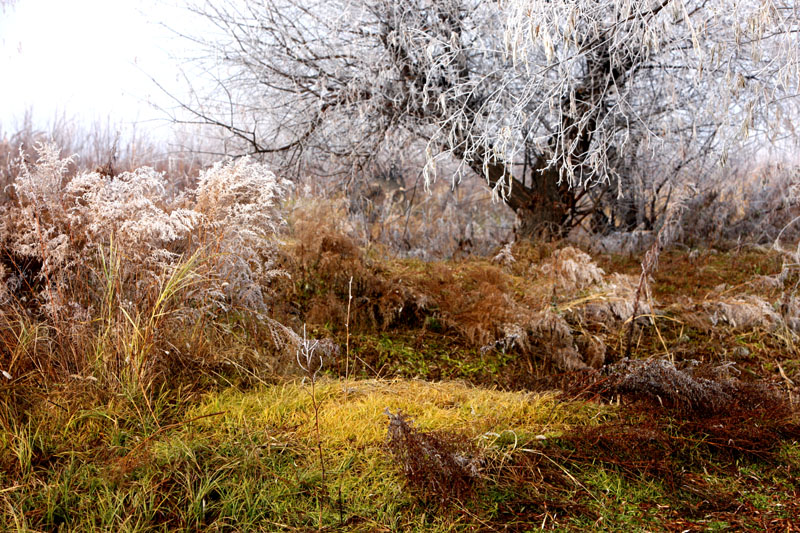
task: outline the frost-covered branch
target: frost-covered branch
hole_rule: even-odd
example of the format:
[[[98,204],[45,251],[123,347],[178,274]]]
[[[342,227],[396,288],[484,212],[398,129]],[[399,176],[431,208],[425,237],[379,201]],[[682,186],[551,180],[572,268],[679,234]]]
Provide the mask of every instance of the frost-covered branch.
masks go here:
[[[619,174],[642,161],[661,157],[673,169],[701,161],[724,162],[732,150],[746,143],[787,145],[798,113],[798,8],[793,2],[713,0],[581,1],[510,0],[498,3],[485,0],[253,0],[211,0],[193,8],[197,14],[215,25],[219,32],[201,40],[209,49],[203,65],[215,75],[221,89],[192,105],[192,120],[225,127],[246,153],[284,154],[284,165],[312,162],[330,169],[373,157],[383,149],[398,149],[400,139],[415,139],[427,145],[426,179],[436,179],[437,163],[447,155],[484,177],[492,190],[505,200],[529,226],[572,223],[596,207],[602,194],[592,184],[615,182],[621,195],[628,184]]]

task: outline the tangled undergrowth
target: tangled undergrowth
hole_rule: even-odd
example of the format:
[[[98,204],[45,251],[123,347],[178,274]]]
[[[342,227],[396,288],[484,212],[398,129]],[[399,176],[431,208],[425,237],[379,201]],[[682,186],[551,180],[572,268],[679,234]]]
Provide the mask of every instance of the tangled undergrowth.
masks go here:
[[[345,202],[297,195],[263,166],[243,160],[219,164],[200,174],[196,188],[174,196],[161,174],[145,169],[120,174],[66,173],[67,161],[43,147],[38,165],[22,165],[0,219],[0,530],[419,530],[705,530],[719,528],[782,530],[797,528],[800,419],[798,408],[800,309],[795,262],[786,252],[747,248],[732,251],[660,249],[660,269],[642,269],[639,255],[590,255],[567,244],[507,243],[488,256],[424,262],[359,242]]]
[[[66,175],[71,159],[61,159],[53,146],[39,146],[40,158],[34,166],[21,161],[19,174],[11,186],[11,201],[0,207],[0,324],[2,328],[2,370],[16,380],[26,381],[26,376],[60,380],[69,377],[98,380],[110,388],[146,391],[180,375],[181,371],[216,364],[213,340],[242,329],[217,317],[233,314],[253,315],[265,312],[271,297],[271,282],[282,273],[274,265],[277,253],[275,234],[282,222],[278,201],[287,193],[288,183],[275,177],[265,166],[244,160],[217,164],[199,175],[196,189],[172,195],[164,175],[146,167],[112,176],[95,171]]]
[[[361,336],[356,351],[361,360],[360,371],[367,377],[399,375],[409,376],[458,377],[510,387],[536,387],[540,377],[545,385],[557,373],[604,367],[629,355],[710,362],[733,361],[759,376],[773,375],[791,386],[797,382],[796,349],[799,300],[793,288],[798,278],[787,258],[776,252],[748,250],[728,253],[667,251],[662,254],[662,270],[653,273],[645,291],[640,291],[640,267],[637,259],[614,256],[600,257],[600,263],[576,248],[520,244],[503,248],[493,262],[482,259],[427,263],[411,259],[387,259],[378,249],[362,250],[348,238],[346,225],[333,222],[322,228],[312,222],[322,217],[317,213],[295,218],[281,265],[290,275],[279,289],[283,307],[279,309],[280,319],[298,329],[305,322],[340,340],[348,303],[352,303],[350,329]],[[415,362],[406,357],[396,366],[392,352],[427,352]],[[325,213],[327,220],[338,220],[334,207]],[[749,368],[762,363],[773,368]]]

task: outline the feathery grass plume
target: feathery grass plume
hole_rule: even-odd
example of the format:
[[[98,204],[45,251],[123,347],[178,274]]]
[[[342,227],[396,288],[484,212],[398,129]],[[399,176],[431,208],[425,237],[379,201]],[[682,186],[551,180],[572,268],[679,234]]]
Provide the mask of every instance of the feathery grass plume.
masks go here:
[[[496,255],[492,259],[492,263],[499,264],[505,267],[510,267],[516,260],[513,254],[512,248],[514,243],[513,242],[509,242],[504,245]]]
[[[554,276],[557,288],[563,291],[572,292],[582,290],[603,280],[605,273],[592,259],[589,255],[571,246],[568,246],[555,251],[550,259],[545,262],[540,268],[545,275]]]
[[[575,345],[575,341],[570,327],[564,318],[549,309],[546,309],[534,317],[530,325],[531,330],[528,341],[531,345],[532,353],[537,354],[560,370],[571,371],[587,368],[587,365]]]
[[[36,274],[44,283],[45,288],[39,296],[45,299],[44,310],[53,317],[75,305],[85,307],[92,305],[84,298],[92,291],[85,285],[90,278],[95,255],[113,242],[127,258],[119,273],[132,289],[145,289],[178,259],[185,246],[184,242],[199,220],[199,215],[188,210],[170,210],[164,176],[147,168],[124,173],[110,179],[98,173],[79,173],[71,178],[66,175],[72,158],[61,159],[57,148],[52,145],[38,145],[39,159],[34,167],[22,160],[19,173],[13,185],[17,202],[7,210],[7,222],[4,237],[5,247],[14,262],[30,262],[40,265]],[[128,297],[141,299],[146,291],[134,290]]]
[[[61,159],[55,146],[39,146],[40,158],[34,170],[23,162],[21,173],[13,185],[20,202],[11,220],[17,223],[5,232],[15,254],[42,259],[42,274],[48,278],[56,275],[77,277],[69,267],[82,266],[86,256],[113,243],[126,258],[121,273],[126,280],[132,277],[142,281],[144,271],[155,280],[180,262],[180,257],[192,253],[203,245],[211,245],[207,253],[215,258],[215,269],[229,303],[253,309],[266,307],[262,288],[279,273],[274,267],[275,243],[271,239],[283,221],[277,208],[289,185],[285,180],[278,180],[265,166],[242,159],[235,162],[219,163],[201,175],[194,196],[170,197],[163,174],[146,167],[119,174],[112,179],[97,172],[80,173],[70,179],[64,174],[71,159]],[[62,286],[68,280],[60,279]]]
[[[619,273],[613,273],[601,283],[592,288],[586,296],[559,305],[559,309],[563,310],[568,316],[580,322],[607,328],[617,328],[632,316],[636,294],[637,278],[633,276]],[[649,315],[653,312],[649,301],[639,302],[639,314]]]
[[[265,310],[267,305],[265,289],[275,277],[284,273],[275,267],[276,249],[273,237],[283,223],[278,206],[291,185],[287,180],[277,178],[265,165],[251,162],[247,157],[235,161],[221,162],[201,174],[195,195],[194,210],[203,216],[202,228],[206,233],[206,238],[218,243],[216,265],[221,279],[225,280],[223,290],[229,301],[248,309]]]
[[[11,292],[8,286],[8,275],[5,266],[0,262],[0,305],[5,305],[11,298]],[[2,242],[2,229],[0,226],[0,242]]]
[[[0,279],[15,302],[37,316],[42,316],[55,331],[54,338],[72,358],[48,366],[79,375],[99,361],[113,381],[123,378],[118,373],[132,369],[137,383],[151,383],[154,375],[186,367],[187,359],[175,365],[173,358],[205,350],[189,347],[206,338],[197,332],[206,322],[202,318],[233,307],[245,313],[266,311],[273,278],[281,273],[275,266],[276,248],[275,233],[283,221],[278,204],[289,186],[261,165],[244,160],[217,164],[201,175],[197,190],[175,195],[163,174],[147,167],[110,176],[95,172],[68,173],[72,158],[61,159],[56,146],[38,145],[39,159],[34,166],[23,160],[13,186],[13,200],[4,206],[0,237],[1,263],[7,271]]]
[[[472,493],[480,472],[480,460],[474,450],[465,445],[464,441],[457,436],[444,433],[421,432],[414,428],[410,419],[400,409],[395,415],[387,408],[384,412],[388,417],[387,443],[389,451],[399,464],[409,486],[414,489],[420,491],[423,497],[433,499],[436,503],[445,504],[454,501],[461,501]]]
[[[24,158],[20,157],[19,172],[12,186],[15,202],[5,213],[4,236],[4,248],[14,254],[18,260],[10,262],[34,261],[40,264],[38,273],[45,283],[46,290],[39,295],[46,301],[45,306],[50,313],[56,313],[67,303],[63,300],[64,278],[58,274],[63,268],[78,264],[79,256],[71,244],[70,219],[68,207],[62,200],[62,190],[67,169],[72,162],[71,158],[60,159],[58,149],[49,145],[38,145],[39,158],[33,167]]]
[[[742,295],[741,297],[729,298],[723,300],[704,302],[702,306],[708,314],[709,320],[714,327],[720,324],[728,324],[736,331],[750,330],[758,328],[772,329],[781,322],[781,317],[769,303],[756,295]]]
[[[319,341],[314,339],[308,339],[304,325],[302,339],[296,351],[296,360],[299,367],[306,375],[313,385],[316,381],[318,372],[322,369],[324,362],[323,357],[321,353],[316,353],[319,345]]]
[[[70,210],[70,221],[79,233],[75,236],[89,248],[106,246],[113,240],[115,244],[126,256],[123,273],[126,279],[143,268],[155,275],[162,269],[175,263],[180,255],[187,250],[189,237],[202,220],[200,214],[189,209],[171,207],[164,175],[146,167],[119,174],[112,179],[97,172],[79,174],[70,180],[65,189],[66,196],[74,207]]]

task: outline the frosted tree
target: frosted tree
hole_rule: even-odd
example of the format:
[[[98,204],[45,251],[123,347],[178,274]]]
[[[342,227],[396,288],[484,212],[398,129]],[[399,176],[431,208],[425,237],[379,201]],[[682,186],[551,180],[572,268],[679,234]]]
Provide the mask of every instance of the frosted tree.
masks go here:
[[[363,162],[383,149],[398,150],[401,142],[412,140],[426,143],[426,179],[435,179],[438,161],[452,156],[462,170],[479,175],[517,214],[522,235],[562,231],[596,210],[603,195],[626,194],[623,172],[647,157],[667,155],[666,176],[695,161],[725,161],[727,152],[746,143],[786,143],[793,136],[798,104],[798,5],[792,0],[580,0],[571,2],[539,0],[211,0],[193,9],[219,30],[200,39],[210,50],[202,62],[216,81],[216,90],[183,104],[183,120],[223,127],[242,152],[261,155],[280,154],[288,166],[304,161]]]

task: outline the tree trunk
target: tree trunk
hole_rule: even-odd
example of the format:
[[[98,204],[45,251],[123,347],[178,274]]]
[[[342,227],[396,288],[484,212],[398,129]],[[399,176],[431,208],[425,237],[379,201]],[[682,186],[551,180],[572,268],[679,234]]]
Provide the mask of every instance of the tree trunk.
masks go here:
[[[549,168],[541,170],[544,166],[543,161],[534,166],[532,182],[529,187],[514,176],[511,189],[504,201],[517,215],[515,234],[517,238],[529,240],[547,240],[564,236],[571,228],[571,221],[576,201],[575,192],[565,183],[559,184],[559,169]],[[508,180],[507,170],[501,163],[491,163],[484,169],[482,161],[476,160],[471,168],[487,177],[489,187],[495,187],[501,179]]]
[[[537,240],[563,237],[577,222],[580,215],[578,205],[582,193],[570,187],[565,180],[560,180],[559,163],[548,165],[546,157],[541,154],[532,165],[530,187],[516,177],[512,177],[512,187],[504,202],[515,211],[517,218],[515,233],[519,238]],[[598,117],[604,108],[604,99],[609,93],[609,87],[623,87],[633,60],[629,57],[619,65],[615,64],[606,43],[598,42],[586,62],[587,74],[583,84],[573,90],[571,95],[564,96],[561,101],[562,121],[559,133],[550,140],[551,153],[560,153],[559,146],[570,146],[571,159],[580,165],[590,152]],[[487,165],[483,157],[474,157],[471,161],[471,168],[488,179],[489,186],[494,187],[502,180],[507,180],[511,170],[501,163],[490,161]]]
[[[575,201],[575,191],[570,189],[565,183],[559,184],[559,174],[557,169],[550,168],[545,170],[541,173],[534,171],[531,187],[525,187],[522,182],[515,180],[512,187],[525,188],[529,197],[524,205],[509,205],[515,212],[517,216],[517,223],[514,231],[519,238],[528,239],[548,239],[564,237],[571,228]]]

